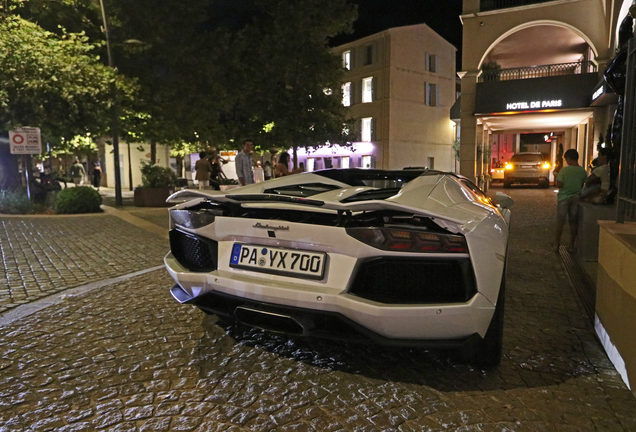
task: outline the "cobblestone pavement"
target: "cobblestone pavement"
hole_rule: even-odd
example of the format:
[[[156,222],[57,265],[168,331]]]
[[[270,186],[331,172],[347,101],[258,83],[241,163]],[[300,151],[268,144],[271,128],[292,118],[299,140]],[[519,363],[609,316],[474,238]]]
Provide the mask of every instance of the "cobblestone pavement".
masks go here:
[[[173,283],[162,269],[67,300],[0,329],[0,431],[267,431],[636,431],[636,401],[604,354],[565,277],[558,256],[548,251],[555,200],[551,191],[520,188],[510,192],[516,200],[509,259],[504,338],[504,359],[498,369],[480,371],[447,353],[294,339],[221,323],[191,307],[174,303],[167,290]]]
[[[163,257],[169,248],[169,242],[110,215],[100,215],[32,217],[28,216],[12,217],[0,215],[0,258],[2,262],[0,273],[0,312],[62,290],[160,265]]]

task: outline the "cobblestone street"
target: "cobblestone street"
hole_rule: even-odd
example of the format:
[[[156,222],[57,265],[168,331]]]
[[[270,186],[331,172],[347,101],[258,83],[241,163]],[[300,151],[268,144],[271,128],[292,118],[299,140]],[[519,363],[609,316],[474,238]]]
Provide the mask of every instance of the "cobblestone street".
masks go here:
[[[555,205],[553,189],[519,188],[505,191],[515,199],[509,252],[503,359],[499,368],[482,370],[460,361],[451,353],[295,339],[220,322],[194,308],[174,301],[168,291],[174,283],[164,270],[156,270],[78,295],[69,295],[62,301],[0,328],[0,431],[17,431],[331,431],[636,431],[636,400],[606,356],[567,279],[558,255],[550,251]],[[0,217],[0,241],[5,280],[0,289],[0,311],[11,312],[18,305],[66,289],[155,267],[169,248],[166,239],[109,214],[92,216],[13,218]]]
[[[34,217],[30,216],[10,217],[0,215],[0,253],[4,274],[0,271],[0,312],[54,293],[58,291],[160,265],[168,247],[167,241],[108,214],[99,215]]]

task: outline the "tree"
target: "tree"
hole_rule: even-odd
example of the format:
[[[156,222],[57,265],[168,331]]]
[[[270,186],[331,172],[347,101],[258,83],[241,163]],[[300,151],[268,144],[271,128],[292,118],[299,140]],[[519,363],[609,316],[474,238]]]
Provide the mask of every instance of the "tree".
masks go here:
[[[330,143],[349,144],[351,136],[345,120],[347,112],[341,101],[340,86],[344,71],[340,59],[331,52],[328,45],[328,38],[342,32],[351,30],[351,25],[356,16],[356,10],[344,0],[254,0],[253,14],[249,23],[239,30],[225,50],[227,57],[232,57],[231,53],[237,53],[237,60],[229,65],[230,72],[219,77],[225,88],[240,90],[231,107],[222,114],[221,121],[228,135],[241,142],[240,138],[253,137],[263,147],[289,148],[298,146],[313,147]]]
[[[128,139],[168,143],[204,141],[211,139],[210,129],[218,116],[219,93],[214,80],[213,65],[210,60],[210,47],[215,42],[210,40],[204,27],[208,14],[208,8],[213,0],[190,0],[174,1],[138,0],[134,2],[127,0],[107,0],[106,4],[111,18],[115,61],[122,73],[137,80],[141,88],[137,99],[141,106],[139,113],[129,113],[123,127]]]
[[[192,143],[201,147],[228,147],[248,136],[256,139],[261,148],[322,145],[327,142],[345,144],[350,140],[351,123],[347,126],[339,90],[343,71],[339,59],[332,54],[327,44],[328,38],[351,28],[357,11],[344,0],[184,0],[177,2],[165,0],[104,0],[109,17],[114,59],[119,72],[137,82],[139,87],[135,99],[124,97],[120,104],[122,137],[129,141],[161,142],[167,144]],[[64,37],[65,33],[54,25],[61,21],[72,30],[84,32],[82,38],[93,41],[93,52],[101,52],[101,62],[106,60],[97,1],[89,0],[5,0],[18,6],[22,14]],[[95,136],[106,127],[110,118],[106,115],[92,132]],[[89,130],[80,127],[83,136]]]
[[[64,137],[72,138],[76,135],[84,135],[88,132],[105,132],[108,128],[108,111],[112,103],[110,84],[113,80],[117,80],[123,103],[130,105],[135,86],[131,82],[100,63],[98,57],[92,53],[95,46],[89,43],[85,35],[64,32],[59,36],[45,30],[33,23],[16,16],[3,16],[0,22],[0,130],[8,131],[20,126],[35,126],[41,128],[43,139],[55,145],[60,143]],[[14,161],[3,159],[2,168],[15,174],[17,167]]]
[[[107,127],[107,113],[111,103],[110,83],[115,79],[119,80],[119,86],[123,91],[124,99],[129,98],[134,88],[130,83],[99,62],[90,52],[94,48],[83,35],[69,33],[59,37],[30,22],[14,16],[9,16],[0,21],[0,90],[0,127],[6,131],[20,125],[38,126],[51,138],[84,134],[88,131],[104,131]]]

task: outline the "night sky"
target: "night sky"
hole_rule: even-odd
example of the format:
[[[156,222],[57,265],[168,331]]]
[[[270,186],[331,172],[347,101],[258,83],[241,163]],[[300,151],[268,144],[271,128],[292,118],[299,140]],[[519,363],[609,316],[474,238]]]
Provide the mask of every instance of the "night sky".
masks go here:
[[[425,23],[441,36],[452,44],[458,49],[457,64],[457,69],[461,71],[461,60],[462,26],[459,17],[462,7],[462,0],[350,0],[350,2],[358,5],[358,19],[354,24],[354,34],[339,35],[331,41],[331,46],[336,46],[394,27]]]

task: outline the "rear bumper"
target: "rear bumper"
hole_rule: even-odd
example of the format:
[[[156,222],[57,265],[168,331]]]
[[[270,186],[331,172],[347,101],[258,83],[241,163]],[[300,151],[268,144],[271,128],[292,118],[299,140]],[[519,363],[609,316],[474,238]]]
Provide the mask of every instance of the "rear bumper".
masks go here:
[[[476,332],[466,337],[451,339],[441,339],[423,340],[387,338],[368,329],[340,314],[333,312],[286,306],[251,300],[214,291],[206,293],[197,297],[192,297],[177,284],[170,291],[174,298],[181,303],[191,304],[208,313],[240,322],[249,326],[280,333],[306,337],[314,337],[360,343],[371,343],[389,346],[421,347],[435,349],[449,349],[472,350],[484,339]]]
[[[358,297],[344,290],[326,286],[308,285],[301,282],[285,283],[253,277],[246,273],[221,271],[203,272],[191,272],[181,266],[170,253],[164,259],[168,271],[178,285],[171,291],[177,301],[195,305],[208,312],[236,318],[235,311],[240,305],[252,310],[257,305],[268,305],[267,312],[278,313],[278,308],[289,308],[303,312],[293,316],[303,330],[290,331],[278,330],[291,333],[339,338],[337,333],[343,331],[337,326],[338,332],[331,332],[320,328],[323,324],[332,330],[331,320],[316,319],[312,323],[305,323],[303,316],[316,316],[341,317],[336,321],[350,323],[346,326],[355,330],[350,332],[357,340],[362,335],[369,339],[388,344],[390,340],[397,340],[399,345],[423,345],[420,341],[464,341],[476,333],[483,337],[488,329],[495,307],[484,295],[478,292],[469,301],[461,303],[411,304],[386,304]],[[220,300],[228,298],[238,299],[243,303],[230,302],[233,307],[216,305]],[[430,347],[436,343],[423,342]]]
[[[518,172],[520,171],[512,172],[506,171],[504,177],[504,181],[512,182],[527,183],[539,183],[549,181],[550,173],[549,171],[533,172]]]

